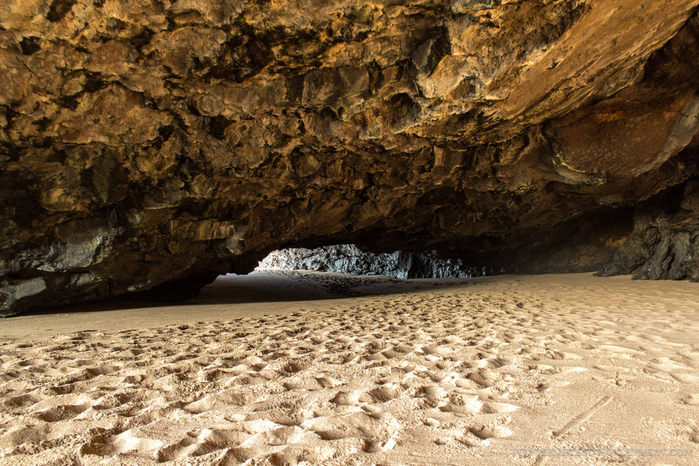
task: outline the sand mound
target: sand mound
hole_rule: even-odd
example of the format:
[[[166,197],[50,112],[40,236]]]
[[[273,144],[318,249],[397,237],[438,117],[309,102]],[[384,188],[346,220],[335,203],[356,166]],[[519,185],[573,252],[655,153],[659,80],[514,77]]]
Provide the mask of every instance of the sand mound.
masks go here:
[[[623,279],[596,279],[587,275],[480,279],[449,287],[427,286],[428,290],[309,303],[281,302],[276,316],[231,318],[222,310],[219,319],[115,331],[108,326],[33,340],[7,331],[0,341],[0,464],[190,464],[201,465],[272,464],[389,464],[603,464],[608,462],[694,464],[691,456],[627,456],[623,449],[693,449],[699,441],[699,289],[688,283],[641,283]],[[552,457],[532,449],[596,449],[597,455]],[[351,293],[373,285],[371,280],[348,282],[336,275],[334,285]],[[21,322],[50,324],[51,315],[43,318],[8,321],[7,330]],[[287,280],[317,280],[317,274],[298,274]],[[130,309],[129,313],[149,313],[149,309]]]

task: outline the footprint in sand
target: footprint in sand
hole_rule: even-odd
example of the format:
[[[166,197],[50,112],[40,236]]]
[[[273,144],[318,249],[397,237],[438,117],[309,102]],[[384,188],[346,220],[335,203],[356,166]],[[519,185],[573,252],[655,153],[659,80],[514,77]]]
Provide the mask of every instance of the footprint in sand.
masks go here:
[[[302,378],[300,377],[293,377],[295,378],[290,378],[283,381],[282,384],[287,390],[300,390],[315,391],[320,390],[324,388],[317,378],[313,377]]]
[[[373,403],[385,403],[399,397],[403,391],[403,390],[399,385],[391,383],[387,383],[382,385],[367,392],[367,394]]]
[[[341,406],[355,406],[362,402],[369,402],[370,398],[360,391],[351,392],[339,391],[330,401],[336,405]]]
[[[456,437],[456,440],[467,447],[472,448],[481,448],[489,445],[491,437],[482,438],[482,437],[474,434],[471,430],[467,430],[467,431]]]
[[[442,386],[436,385],[431,385],[429,386],[423,386],[418,390],[418,394],[424,396],[429,400],[435,402],[439,401],[446,391]]]
[[[389,437],[399,429],[398,423],[393,420],[381,419],[377,419],[376,415],[369,414],[365,412],[359,412],[342,416],[322,417],[313,419],[305,422],[301,427],[311,430],[317,434],[324,440],[336,440],[350,437],[363,438],[387,439]]]
[[[499,414],[508,413],[516,411],[518,407],[514,405],[506,403],[490,401],[486,401],[483,405],[482,410],[483,413],[492,414]]]
[[[302,371],[308,368],[308,364],[303,363],[299,361],[290,361],[282,366],[279,371],[284,375],[294,374]]]
[[[42,400],[42,397],[32,393],[24,394],[7,398],[3,403],[6,407],[11,408],[23,408],[28,407]]]
[[[323,376],[315,378],[319,384],[320,384],[323,389],[332,388],[342,384],[340,381],[331,377]]]
[[[11,429],[0,436],[0,450],[5,449],[11,449],[26,444],[40,443],[41,441],[45,440],[50,430],[50,425],[32,425],[30,426],[19,426]]]
[[[295,443],[305,435],[307,434],[307,431],[297,426],[279,426],[274,428],[257,433],[250,437],[240,444],[240,447],[245,448],[251,448],[269,446],[279,446],[291,443]]]
[[[699,430],[698,428],[694,428],[691,432],[690,434],[690,438],[692,442],[697,443],[699,443]]]
[[[158,462],[170,461],[181,459],[185,459],[189,465],[193,457],[199,457],[218,450],[224,449],[231,445],[238,445],[245,441],[249,434],[237,430],[215,429],[206,428],[199,431],[192,431],[188,432],[186,437],[176,443],[160,448],[156,454]]]
[[[451,393],[448,397],[448,401],[440,406],[439,409],[444,412],[449,412],[462,415],[473,414],[480,412],[483,405],[483,403],[477,395],[464,394],[458,393]]]
[[[479,369],[469,374],[468,378],[483,388],[488,388],[493,386],[497,384],[498,378],[498,374],[489,369]]]
[[[699,406],[699,393],[695,393],[693,394],[687,395],[687,396],[681,399],[681,402],[687,405],[694,406]]]
[[[512,436],[512,431],[506,427],[498,425],[487,424],[485,425],[481,425],[475,426],[470,428],[470,432],[477,437],[483,440],[486,440],[492,438],[504,438]]]
[[[218,409],[230,406],[243,406],[247,404],[251,401],[250,395],[234,389],[229,389],[215,394],[209,395],[197,401],[188,404],[184,406],[185,410],[191,413],[196,414],[207,412],[213,409]]]

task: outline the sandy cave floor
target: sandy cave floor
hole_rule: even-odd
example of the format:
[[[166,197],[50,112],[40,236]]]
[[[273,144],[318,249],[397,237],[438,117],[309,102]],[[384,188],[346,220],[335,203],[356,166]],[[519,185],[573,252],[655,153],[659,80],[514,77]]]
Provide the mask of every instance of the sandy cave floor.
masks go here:
[[[260,464],[407,465],[520,464],[699,464],[699,283],[632,281],[629,277],[597,278],[589,274],[490,277],[477,279],[400,281],[386,278],[295,272],[222,278],[185,306],[164,306],[106,303],[0,320],[0,464],[186,464],[197,465]]]

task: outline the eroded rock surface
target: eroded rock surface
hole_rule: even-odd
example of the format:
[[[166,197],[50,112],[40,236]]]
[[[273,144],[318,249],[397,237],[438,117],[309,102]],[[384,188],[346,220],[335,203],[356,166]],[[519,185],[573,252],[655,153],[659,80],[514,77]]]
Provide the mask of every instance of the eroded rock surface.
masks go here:
[[[363,251],[355,245],[332,245],[313,249],[299,248],[290,248],[272,252],[260,262],[256,270],[263,271],[285,270],[289,271],[298,270],[308,270],[322,272],[333,272],[356,275],[381,275],[403,279],[424,278],[468,278],[483,275],[484,271],[467,266],[459,259],[446,259],[439,257],[437,253],[433,251],[425,253],[415,253],[400,251],[376,254]]]
[[[26,308],[156,289],[191,291],[219,272],[251,270],[266,253],[279,247],[356,243],[377,252],[437,249],[474,266],[528,272],[602,270],[606,273],[634,273],[643,278],[698,278],[695,193],[699,139],[699,21],[695,13],[699,0],[490,0],[223,2],[216,0],[6,0],[0,6],[0,309],[7,314]]]

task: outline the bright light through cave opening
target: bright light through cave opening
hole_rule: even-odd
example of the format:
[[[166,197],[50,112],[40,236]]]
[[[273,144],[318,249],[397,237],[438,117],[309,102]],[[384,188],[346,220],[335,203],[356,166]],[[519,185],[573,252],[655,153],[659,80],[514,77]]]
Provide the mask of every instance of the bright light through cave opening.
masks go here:
[[[427,278],[470,278],[485,275],[485,270],[465,265],[461,259],[446,259],[439,256],[435,251],[423,253],[400,251],[389,253],[373,253],[363,251],[354,244],[341,244],[312,249],[300,248],[292,248],[274,251],[261,261],[255,270],[263,272],[301,270],[321,272],[333,272],[354,275],[380,275],[402,279]]]

